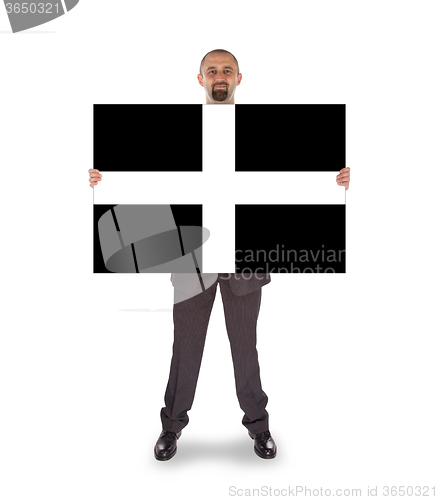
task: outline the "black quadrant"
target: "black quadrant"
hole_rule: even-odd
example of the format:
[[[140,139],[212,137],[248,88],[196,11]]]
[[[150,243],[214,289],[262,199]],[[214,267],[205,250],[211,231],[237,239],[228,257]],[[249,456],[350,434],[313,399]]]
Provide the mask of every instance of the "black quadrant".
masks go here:
[[[235,210],[236,219],[235,232],[235,272],[284,273],[304,272],[311,273],[345,273],[345,205],[305,205],[236,205]]]
[[[257,105],[237,104],[235,108],[235,171],[338,171],[345,167],[345,104],[271,104]]]
[[[95,104],[93,122],[93,146],[94,168],[103,171],[202,171],[202,105],[130,104]]]
[[[93,204],[93,273],[113,273],[106,268],[103,257],[99,237],[98,222],[101,216],[109,210],[113,209],[118,205],[100,204]],[[170,205],[173,217],[178,229],[180,229],[185,226],[195,226],[202,227],[202,205]],[[202,258],[198,264],[202,269]],[[117,218],[115,218],[115,223],[117,228]],[[202,243],[201,236],[200,238],[200,247]]]

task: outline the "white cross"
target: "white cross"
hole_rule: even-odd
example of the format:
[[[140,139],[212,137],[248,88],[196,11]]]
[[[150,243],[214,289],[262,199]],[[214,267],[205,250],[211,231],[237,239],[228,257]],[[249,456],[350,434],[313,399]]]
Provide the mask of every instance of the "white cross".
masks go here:
[[[210,237],[203,246],[203,262],[202,269],[203,273],[235,272],[235,205],[242,204],[258,205],[269,204],[345,204],[345,189],[337,184],[335,179],[338,172],[270,172],[271,165],[267,165],[267,172],[235,172],[235,105],[203,105],[203,172],[107,172],[103,171],[103,179],[94,189],[94,203],[99,204],[201,204],[203,208],[203,226],[210,231]],[[189,166],[192,159],[182,157],[180,161]],[[254,137],[254,147],[258,148],[258,142],[264,137]],[[129,165],[122,165],[120,167],[129,170]],[[166,150],[162,158],[166,163]],[[172,138],[170,138],[170,150],[172,147]]]

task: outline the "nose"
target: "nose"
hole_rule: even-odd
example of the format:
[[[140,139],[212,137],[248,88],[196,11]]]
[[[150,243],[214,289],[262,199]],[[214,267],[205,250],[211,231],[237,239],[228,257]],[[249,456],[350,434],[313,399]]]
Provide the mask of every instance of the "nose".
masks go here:
[[[219,71],[219,73],[217,75],[217,80],[223,82],[227,81],[226,80],[226,76],[228,75],[224,72]]]

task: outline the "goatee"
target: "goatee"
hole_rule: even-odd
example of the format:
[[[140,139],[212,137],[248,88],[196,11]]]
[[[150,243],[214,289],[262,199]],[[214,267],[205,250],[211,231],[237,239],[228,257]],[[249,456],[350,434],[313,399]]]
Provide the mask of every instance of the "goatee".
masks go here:
[[[226,88],[225,90],[221,89],[222,90],[218,90],[212,89],[212,98],[216,101],[224,101],[227,99],[228,95],[228,89]]]

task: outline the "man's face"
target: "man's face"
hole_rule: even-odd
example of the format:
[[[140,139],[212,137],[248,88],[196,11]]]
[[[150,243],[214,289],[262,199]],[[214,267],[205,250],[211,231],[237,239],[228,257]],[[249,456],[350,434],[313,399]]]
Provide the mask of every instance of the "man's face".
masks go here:
[[[206,97],[206,103],[225,104],[234,104],[234,95],[236,87],[241,81],[242,75],[238,73],[238,69],[235,60],[230,54],[224,53],[211,53],[205,59],[202,69],[202,76],[198,74],[198,80],[201,86],[205,87]]]

